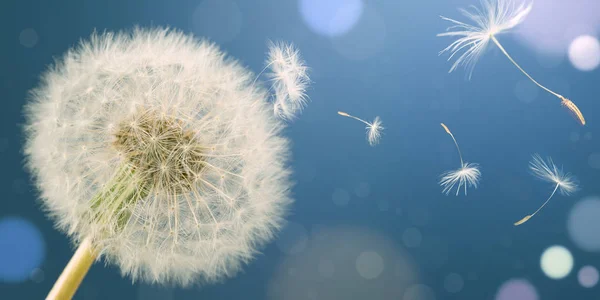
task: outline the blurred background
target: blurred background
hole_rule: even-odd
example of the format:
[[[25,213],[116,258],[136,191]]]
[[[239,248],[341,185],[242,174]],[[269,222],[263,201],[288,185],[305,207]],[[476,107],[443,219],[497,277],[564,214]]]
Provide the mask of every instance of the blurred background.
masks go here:
[[[41,211],[36,191],[23,167],[21,124],[28,91],[37,85],[40,74],[59,56],[95,31],[127,30],[135,26],[171,26],[217,42],[225,51],[256,72],[263,69],[268,40],[295,42],[311,70],[313,84],[308,92],[311,101],[299,119],[289,125],[286,133],[293,142],[294,198],[288,225],[241,274],[220,284],[184,289],[136,283],[121,277],[116,267],[94,264],[74,298],[83,300],[106,299],[373,299],[430,300],[439,299],[514,300],[599,299],[598,270],[600,263],[600,139],[599,64],[600,2],[593,0],[535,0],[532,12],[519,28],[498,37],[506,49],[536,80],[576,102],[589,123],[583,128],[560,105],[560,101],[529,82],[493,44],[477,65],[470,81],[462,68],[448,75],[447,55],[437,56],[453,39],[435,37],[449,25],[439,15],[466,21],[456,8],[480,4],[475,0],[430,0],[414,1],[380,0],[115,0],[96,1],[80,0],[5,0],[0,3],[0,84],[2,104],[0,111],[0,245],[0,299],[43,299],[72,255],[72,244]],[[540,214],[519,228],[512,224],[538,207],[552,191],[553,185],[535,179],[526,168],[533,152],[552,157],[557,164],[578,178],[581,190],[572,196],[556,195]],[[450,126],[467,161],[481,164],[482,178],[478,189],[470,189],[468,196],[443,195],[438,184],[440,173],[459,167],[459,159],[451,139],[440,126],[440,121]],[[373,148],[367,144],[363,124],[336,114],[339,109],[369,121],[380,115],[385,128],[381,143]]]

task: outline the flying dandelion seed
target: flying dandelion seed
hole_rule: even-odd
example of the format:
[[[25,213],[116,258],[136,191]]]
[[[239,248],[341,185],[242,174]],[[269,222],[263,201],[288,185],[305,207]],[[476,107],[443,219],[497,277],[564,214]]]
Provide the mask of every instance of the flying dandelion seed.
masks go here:
[[[544,90],[557,97],[561,100],[561,104],[572,114],[581,125],[585,125],[586,122],[581,112],[578,108],[572,101],[540,84],[527,73],[508,53],[495,36],[513,28],[522,22],[532,9],[532,3],[527,4],[523,3],[517,4],[517,0],[481,0],[482,9],[472,6],[472,11],[461,9],[462,14],[473,21],[475,25],[465,23],[442,16],[442,19],[453,23],[453,26],[447,28],[447,32],[438,34],[437,36],[445,36],[458,37],[455,41],[439,53],[450,52],[449,60],[458,55],[458,57],[452,66],[449,72],[452,72],[460,66],[466,66],[469,78],[471,78],[474,67],[477,62],[491,41],[495,44],[508,59],[525,75],[534,83]]]
[[[384,128],[381,121],[379,116],[376,117],[372,123],[368,122],[356,117],[344,112],[338,111],[338,114],[342,116],[352,118],[366,124],[367,138],[369,145],[374,146],[380,142],[381,136],[381,132]]]
[[[536,214],[547,204],[557,191],[564,195],[569,195],[577,190],[578,188],[574,178],[569,174],[565,173],[555,165],[549,156],[545,162],[538,154],[534,154],[532,160],[529,165],[529,167],[535,177],[547,182],[554,183],[555,187],[553,191],[546,201],[533,213],[514,223],[514,227],[520,225],[526,222]]]
[[[449,135],[450,135],[454,142],[460,158],[461,166],[459,169],[443,173],[439,183],[443,187],[443,191],[447,196],[454,187],[456,187],[456,195],[458,196],[462,186],[464,188],[465,195],[467,195],[467,186],[472,186],[476,189],[481,175],[478,164],[464,162],[462,156],[459,146],[454,136],[447,126],[443,123],[440,124]]]
[[[50,293],[49,299],[70,299],[93,262],[101,257],[136,281],[187,286],[193,283],[212,283],[235,275],[282,226],[286,209],[291,203],[288,165],[289,141],[280,134],[285,125],[272,114],[266,88],[256,84],[253,74],[212,44],[174,30],[137,28],[131,32],[97,34],[70,51],[43,76],[41,86],[32,91],[32,100],[26,108],[27,119],[25,152],[27,163],[40,191],[43,205],[60,229],[69,235],[79,248]],[[287,79],[303,77],[304,68],[296,66],[288,68],[279,90],[288,84]],[[287,97],[299,102],[302,86],[293,93],[287,88]],[[272,64],[281,67],[298,61],[288,60]]]
[[[281,118],[286,120],[290,120],[294,118],[296,114],[302,111],[308,102],[308,98],[306,94],[306,89],[310,83],[310,79],[308,73],[308,68],[302,58],[297,48],[292,44],[277,43],[269,42],[269,51],[266,63],[266,67],[270,70],[267,74],[271,81],[275,99],[273,105],[275,114]]]

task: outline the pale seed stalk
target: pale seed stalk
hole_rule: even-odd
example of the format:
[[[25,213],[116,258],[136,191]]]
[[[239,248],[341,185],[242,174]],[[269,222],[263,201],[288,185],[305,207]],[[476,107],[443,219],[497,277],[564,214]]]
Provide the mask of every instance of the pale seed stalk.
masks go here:
[[[89,269],[94,262],[98,254],[93,250],[90,238],[86,238],[81,243],[73,256],[63,271],[46,298],[48,300],[63,300],[72,299],[83,279],[86,275]]]

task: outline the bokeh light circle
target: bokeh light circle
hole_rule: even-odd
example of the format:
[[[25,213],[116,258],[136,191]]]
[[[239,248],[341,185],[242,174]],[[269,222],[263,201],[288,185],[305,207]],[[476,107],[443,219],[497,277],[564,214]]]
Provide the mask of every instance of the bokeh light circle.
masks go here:
[[[350,195],[345,189],[337,188],[333,192],[332,196],[332,200],[336,206],[345,206],[349,203],[350,199]]]
[[[406,250],[391,239],[380,233],[369,229],[344,226],[331,227],[323,225],[315,225],[311,231],[307,249],[298,255],[288,255],[283,258],[273,273],[267,286],[267,299],[272,300],[343,299],[366,299],[373,300],[402,299],[408,287],[418,282],[417,268],[411,256]]]
[[[20,217],[6,217],[0,220],[0,281],[10,283],[18,283],[29,279],[32,272],[41,265],[45,257],[45,245],[43,237],[37,227],[30,222]]]
[[[514,33],[521,41],[529,46],[539,53],[550,56],[563,56],[568,50],[569,44],[576,38],[581,35],[598,33],[600,22],[600,1],[590,0],[572,0],[568,1],[546,0],[535,0],[533,8],[521,24],[514,29]]]
[[[461,291],[463,289],[464,285],[464,281],[461,275],[460,275],[456,273],[449,273],[444,279],[444,287],[447,292],[452,293],[457,293]]]
[[[36,268],[31,272],[30,277],[31,281],[35,282],[36,283],[40,283],[44,281],[45,275],[45,274],[43,270],[39,268]]]
[[[600,278],[599,272],[598,271],[595,267],[591,266],[584,266],[579,270],[578,275],[578,281],[580,285],[586,288],[591,288],[597,285],[598,282]]]
[[[422,235],[418,228],[407,228],[403,233],[402,238],[404,245],[408,248],[415,248],[420,246],[422,241]]]
[[[596,169],[600,169],[600,152],[593,152],[595,153],[591,153],[588,158],[588,163],[590,167]]]
[[[584,71],[589,71],[593,70],[599,66],[600,62],[600,44],[597,38],[588,35],[584,35],[578,37],[572,41],[569,47],[568,53],[569,59],[573,66],[579,70]]]
[[[383,259],[377,252],[371,251],[365,251],[360,254],[356,260],[356,268],[361,277],[368,279],[374,279],[378,277],[382,273],[384,269],[384,263]]]
[[[514,91],[517,98],[521,101],[526,103],[530,103],[534,101],[538,96],[539,92],[539,88],[533,83],[529,80],[524,79],[517,82],[516,86]]]
[[[556,245],[548,248],[543,252],[540,261],[541,269],[549,278],[554,279],[560,279],[564,278],[569,275],[573,267],[573,257],[570,251],[562,246]]]
[[[307,246],[308,242],[308,235],[307,231],[304,226],[298,223],[292,222],[288,222],[285,226],[277,239],[276,244],[281,251],[286,254],[293,255],[298,254],[305,250]]]
[[[360,198],[365,198],[369,196],[370,192],[370,185],[366,182],[360,182],[355,188],[355,194]]]
[[[402,300],[434,300],[436,299],[434,290],[428,286],[423,284],[416,284],[408,288],[404,295]]]
[[[229,42],[236,38],[240,32],[242,27],[242,14],[236,2],[229,0],[205,0],[200,3],[193,12],[192,19],[192,28],[194,33],[207,38],[219,44]]]
[[[592,252],[600,252],[600,240],[599,236],[600,230],[600,198],[596,197],[587,197],[575,204],[568,215],[567,224],[567,230],[571,239],[576,246],[585,251]]]
[[[360,18],[363,12],[363,0],[299,0],[299,6],[300,12],[304,21],[309,27],[313,31],[319,34],[330,37],[342,35],[350,30],[357,22]]]
[[[19,40],[21,45],[27,48],[31,48],[35,46],[37,44],[38,40],[38,36],[37,32],[33,29],[32,28],[29,28],[22,30],[19,36]]]
[[[323,259],[319,261],[318,267],[318,271],[321,276],[326,278],[330,278],[334,275],[335,271],[335,267],[334,262],[328,259]]]
[[[495,300],[538,300],[539,298],[537,291],[533,285],[528,281],[524,279],[511,279],[500,286],[498,292],[496,293]]]
[[[378,54],[383,50],[387,33],[387,28],[383,17],[375,8],[370,5],[366,5],[363,14],[354,27],[345,34],[340,36],[332,37],[331,42],[334,49],[347,59],[357,61],[365,60]]]

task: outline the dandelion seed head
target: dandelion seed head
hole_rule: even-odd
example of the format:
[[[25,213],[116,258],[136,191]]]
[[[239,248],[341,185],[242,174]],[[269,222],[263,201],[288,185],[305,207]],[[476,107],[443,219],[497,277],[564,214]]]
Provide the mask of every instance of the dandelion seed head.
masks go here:
[[[568,173],[564,173],[562,169],[557,167],[554,163],[552,158],[548,157],[545,161],[539,154],[534,154],[530,162],[529,167],[534,176],[544,181],[553,183],[557,185],[560,192],[564,195],[568,195],[578,190],[578,185],[575,179],[572,175]]]
[[[472,163],[464,163],[459,169],[450,171],[444,173],[439,183],[443,187],[443,191],[447,196],[456,186],[456,195],[458,195],[462,187],[463,188],[466,196],[467,192],[467,187],[471,187],[477,188],[481,175],[478,164]]]
[[[527,1],[509,0],[481,0],[481,8],[474,6],[470,6],[470,10],[460,8],[460,12],[466,17],[471,20],[474,24],[469,24],[442,16],[441,18],[454,24],[447,28],[446,32],[438,34],[437,36],[445,36],[456,37],[457,39],[439,53],[451,52],[448,61],[458,55],[449,72],[452,72],[460,66],[465,66],[468,72],[469,79],[471,77],[474,67],[481,56],[486,49],[490,41],[494,36],[512,29],[523,21],[532,9],[532,3]]]
[[[266,90],[252,81],[256,77],[212,44],[170,29],[136,29],[131,32],[96,34],[73,49],[44,74],[40,86],[31,92],[31,99],[26,108],[26,163],[38,187],[43,205],[58,227],[77,242],[89,236],[99,255],[135,280],[185,286],[194,283],[211,283],[235,275],[281,227],[286,210],[291,202],[288,165],[289,141],[280,135],[284,124],[273,116]]]
[[[382,132],[384,128],[382,125],[382,122],[379,116],[377,116],[372,123],[368,123],[366,127],[367,133],[367,139],[370,145],[374,146],[380,142]]]
[[[269,51],[266,63],[269,69],[267,76],[271,79],[274,96],[274,109],[277,115],[284,119],[290,120],[294,118],[298,113],[304,109],[309,99],[306,94],[306,90],[310,82],[308,72],[308,68],[302,58],[298,49],[292,44],[269,42]]]

